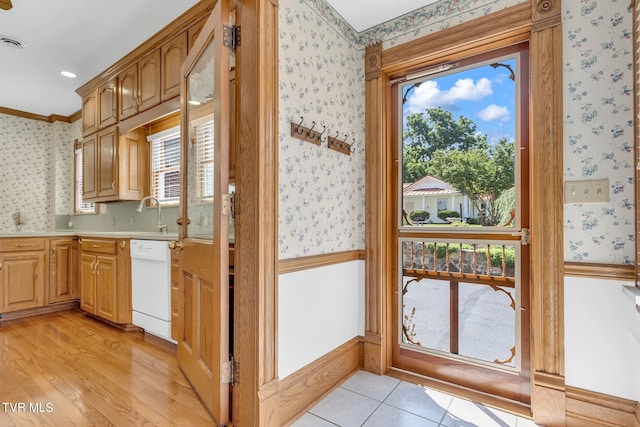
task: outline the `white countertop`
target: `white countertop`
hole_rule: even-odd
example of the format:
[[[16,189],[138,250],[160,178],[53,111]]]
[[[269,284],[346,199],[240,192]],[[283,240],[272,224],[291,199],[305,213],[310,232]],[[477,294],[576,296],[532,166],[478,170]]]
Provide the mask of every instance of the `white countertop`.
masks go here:
[[[150,240],[175,240],[179,237],[177,233],[140,232],[123,231],[111,232],[105,232],[81,230],[55,230],[53,231],[31,232],[10,232],[0,233],[0,238],[12,238],[35,237],[71,236],[88,237],[124,238]]]

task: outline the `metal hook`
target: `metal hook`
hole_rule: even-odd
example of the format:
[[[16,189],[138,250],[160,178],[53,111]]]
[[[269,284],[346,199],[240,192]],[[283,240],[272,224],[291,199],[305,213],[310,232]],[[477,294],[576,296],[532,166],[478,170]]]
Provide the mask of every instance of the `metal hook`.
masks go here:
[[[351,153],[355,153],[355,150],[354,146],[356,142],[354,137],[350,146],[349,150]]]
[[[305,132],[301,129],[301,126],[304,120],[304,118],[305,117],[301,116],[301,120],[296,129],[296,133],[300,135],[301,135]]]
[[[318,139],[322,142],[325,142],[326,140],[327,139],[322,137],[322,136],[326,131],[326,126],[323,126],[323,130],[319,136],[318,135]]]
[[[313,132],[313,128],[315,127],[316,123],[314,120],[312,123],[312,126],[307,133],[307,136],[313,139],[315,138],[316,134],[317,133]]]

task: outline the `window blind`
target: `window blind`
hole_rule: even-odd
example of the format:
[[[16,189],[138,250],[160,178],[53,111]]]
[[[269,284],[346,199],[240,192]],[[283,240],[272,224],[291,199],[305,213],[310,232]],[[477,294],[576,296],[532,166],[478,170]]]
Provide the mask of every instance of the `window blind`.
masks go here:
[[[180,169],[180,138],[179,129],[157,138],[150,137],[151,143],[151,194],[156,197],[162,203],[168,204],[175,203],[179,203],[180,197],[180,184],[181,180]]]
[[[206,199],[213,198],[214,194],[214,125],[213,120],[202,124],[195,126],[197,146],[196,148],[197,164],[197,176],[198,196],[202,199]]]

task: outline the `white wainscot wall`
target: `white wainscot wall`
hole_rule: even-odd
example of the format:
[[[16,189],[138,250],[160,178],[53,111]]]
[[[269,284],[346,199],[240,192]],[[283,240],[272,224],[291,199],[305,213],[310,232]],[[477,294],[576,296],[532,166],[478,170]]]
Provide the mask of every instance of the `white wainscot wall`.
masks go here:
[[[565,364],[567,385],[636,401],[640,401],[640,315],[635,308],[635,304],[622,290],[622,285],[633,285],[633,282],[625,282],[618,280],[588,279],[575,277],[565,277]]]
[[[364,261],[352,261],[323,267],[283,274],[279,276],[278,301],[278,359],[279,379],[284,378],[355,337],[364,335]]]

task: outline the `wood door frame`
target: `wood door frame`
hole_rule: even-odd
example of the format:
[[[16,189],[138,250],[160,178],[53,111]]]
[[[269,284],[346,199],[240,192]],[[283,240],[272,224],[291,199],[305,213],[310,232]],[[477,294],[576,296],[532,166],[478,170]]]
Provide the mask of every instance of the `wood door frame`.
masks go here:
[[[366,193],[366,239],[364,368],[382,375],[392,368],[392,295],[395,278],[395,255],[394,228],[397,224],[394,202],[397,154],[393,151],[391,117],[393,110],[389,80],[440,61],[444,58],[453,59],[527,40],[530,48],[530,99],[529,134],[531,143],[529,160],[531,245],[530,285],[531,293],[531,347],[532,411],[536,422],[547,426],[564,425],[565,411],[563,304],[564,276],[563,230],[562,199],[563,170],[562,165],[562,37],[560,0],[532,0],[383,51],[381,43],[368,47],[365,54],[366,132],[366,189],[377,189]]]
[[[236,142],[235,146],[236,170],[236,194],[234,288],[234,357],[238,363],[239,378],[233,389],[233,425],[243,426],[279,427],[279,397],[277,363],[277,341],[278,221],[278,122],[279,118],[278,59],[279,48],[278,25],[278,0],[238,0],[237,5],[237,21],[243,30],[241,44],[236,53]]]

